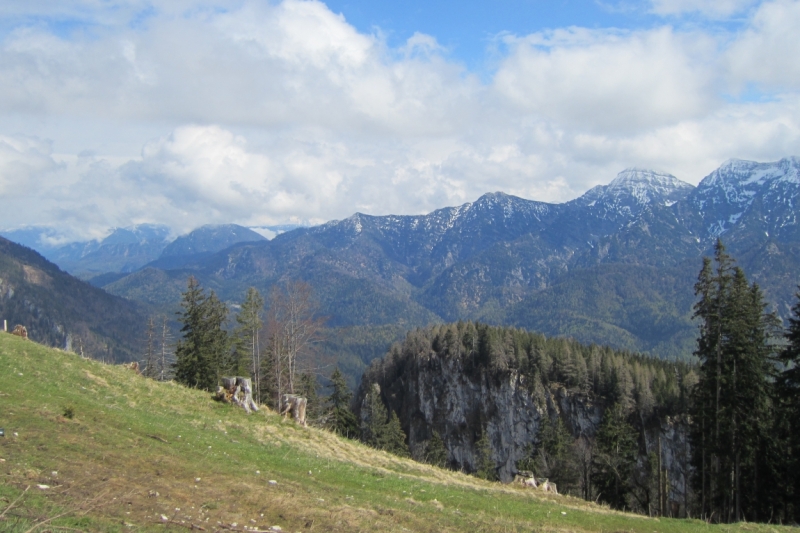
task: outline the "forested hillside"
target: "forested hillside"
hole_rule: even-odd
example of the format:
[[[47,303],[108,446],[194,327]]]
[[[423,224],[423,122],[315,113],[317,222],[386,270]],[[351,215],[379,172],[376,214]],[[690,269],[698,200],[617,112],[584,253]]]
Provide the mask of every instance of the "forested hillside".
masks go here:
[[[32,250],[0,237],[0,321],[6,320],[11,328],[18,323],[25,326],[31,339],[43,344],[71,350],[100,359],[114,361],[126,361],[139,359],[141,355],[139,351],[145,326],[146,314],[140,305],[109,294],[67,274]]]
[[[650,515],[693,516],[716,522],[762,521],[795,522],[800,518],[800,488],[795,471],[800,461],[800,395],[800,293],[785,330],[756,283],[751,282],[718,240],[713,258],[704,259],[694,290],[698,300],[693,307],[701,332],[693,350],[699,364],[668,361],[517,329],[462,322],[414,330],[364,373],[354,406],[363,428],[372,420],[376,402],[386,407],[386,418],[397,416],[413,457],[492,479],[508,481],[524,469],[555,482],[561,491]]]

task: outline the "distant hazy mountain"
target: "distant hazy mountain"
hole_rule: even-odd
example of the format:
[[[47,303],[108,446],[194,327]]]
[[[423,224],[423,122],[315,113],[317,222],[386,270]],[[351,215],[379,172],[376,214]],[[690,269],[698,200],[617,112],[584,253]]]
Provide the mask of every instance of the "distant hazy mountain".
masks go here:
[[[29,226],[13,230],[6,230],[0,231],[0,236],[4,237],[9,240],[35,250],[41,254],[59,247],[56,243],[59,236],[57,231],[54,227],[36,226]]]
[[[144,314],[138,305],[107,293],[67,274],[33,250],[0,237],[0,328],[4,319],[12,329],[17,323],[25,326],[32,340],[44,344],[83,353],[101,359],[120,361],[141,358],[141,342],[145,328]]]
[[[171,229],[163,225],[141,224],[125,228],[116,228],[105,238],[101,240],[74,242],[64,245],[54,246],[49,243],[58,235],[53,228],[33,227],[1,232],[6,238],[34,249],[63,269],[98,286],[109,283],[154,261],[161,259],[157,266],[164,268],[177,268],[186,263],[222,250],[236,243],[266,240],[262,235],[248,228],[233,224],[203,226],[170,242]],[[297,226],[275,226],[273,230],[277,233],[292,229]]]
[[[170,229],[162,225],[141,224],[125,228],[115,228],[108,236],[101,240],[78,242],[56,247],[49,246],[40,238],[36,239],[32,237],[20,239],[20,232],[7,232],[8,238],[27,245],[36,250],[63,269],[83,279],[88,279],[100,274],[110,272],[131,272],[158,257],[169,241]],[[28,232],[33,234],[37,229]]]
[[[206,225],[176,239],[164,248],[158,259],[147,266],[165,269],[181,268],[188,264],[193,263],[240,242],[251,242],[266,241],[265,237],[248,228],[233,224],[223,225]]]
[[[779,313],[786,318],[800,274],[800,230],[797,221],[799,159],[789,158],[773,163],[730,161],[694,187],[666,174],[637,169],[624,170],[611,184],[594,188],[580,198],[564,204],[547,204],[498,193],[486,194],[474,202],[417,216],[372,216],[360,214],[312,228],[298,229],[266,241],[238,244],[199,260],[182,262],[179,268],[148,268],[105,286],[112,292],[162,306],[174,306],[190,272],[231,302],[240,302],[248,285],[265,293],[273,283],[299,278],[312,283],[333,326],[367,326],[401,323],[408,327],[439,320],[475,319],[522,326],[553,335],[565,335],[621,348],[679,357],[690,355],[697,328],[692,324],[693,286],[704,253],[708,255],[717,237],[721,237],[752,280],[758,281]]]

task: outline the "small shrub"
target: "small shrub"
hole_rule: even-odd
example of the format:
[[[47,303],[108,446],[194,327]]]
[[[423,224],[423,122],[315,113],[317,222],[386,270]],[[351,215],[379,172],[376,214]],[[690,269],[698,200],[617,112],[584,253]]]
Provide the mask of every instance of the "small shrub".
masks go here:
[[[65,406],[63,413],[62,413],[65,418],[69,419],[73,419],[73,418],[75,414],[74,408],[71,406],[67,406],[66,408]]]

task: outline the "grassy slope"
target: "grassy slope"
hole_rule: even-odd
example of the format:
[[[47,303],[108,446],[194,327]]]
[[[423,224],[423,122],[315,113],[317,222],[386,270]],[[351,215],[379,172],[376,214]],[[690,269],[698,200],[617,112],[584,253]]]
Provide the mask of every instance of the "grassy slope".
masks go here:
[[[7,433],[0,443],[0,531],[24,531],[47,518],[58,517],[47,524],[83,531],[185,531],[192,523],[211,531],[243,530],[242,526],[266,528],[277,524],[285,531],[588,531],[673,532],[758,530],[771,531],[779,528],[763,526],[711,526],[699,521],[659,520],[613,512],[574,498],[547,496],[537,491],[479,481],[471,477],[430,467],[378,452],[319,430],[301,428],[265,409],[249,417],[240,409],[213,402],[207,393],[147,380],[122,367],[101,364],[0,333],[0,425]],[[72,420],[62,416],[67,407],[75,411]],[[162,514],[173,522],[162,525]]]

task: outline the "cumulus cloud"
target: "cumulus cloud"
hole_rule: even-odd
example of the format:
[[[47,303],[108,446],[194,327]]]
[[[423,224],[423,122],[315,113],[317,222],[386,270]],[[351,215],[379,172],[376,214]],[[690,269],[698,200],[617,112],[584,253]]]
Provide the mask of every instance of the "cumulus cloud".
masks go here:
[[[34,138],[9,137],[0,135],[0,193],[3,199],[15,199],[38,189],[43,184],[37,181],[40,176],[49,174],[58,168],[58,164],[51,158],[52,148],[51,144]]]
[[[546,117],[557,123],[599,131],[633,131],[695,117],[706,111],[713,101],[710,86],[714,69],[710,59],[714,44],[702,35],[681,35],[668,28],[628,33],[571,28],[519,38],[510,37],[505,40],[513,48],[495,76],[495,87],[505,97],[525,111]]]
[[[731,76],[741,86],[751,83],[757,84],[762,90],[781,93],[800,90],[800,66],[795,55],[796,51],[800,49],[800,35],[797,30],[800,25],[800,2],[794,1],[779,0],[762,5],[755,14],[751,25],[736,41],[727,52],[726,58],[730,67]]]
[[[498,190],[543,201],[568,201],[630,166],[661,168],[694,183],[731,157],[771,160],[796,153],[800,136],[800,72],[787,51],[800,48],[794,29],[800,21],[800,3],[787,1],[701,3],[660,0],[651,9],[663,15],[699,14],[718,17],[747,13],[741,28],[734,32],[673,25],[631,30],[564,28],[523,35],[501,35],[495,71],[481,78],[448,55],[433,35],[416,34],[400,47],[390,48],[379,32],[365,35],[319,1],[239,2],[218,6],[186,0],[179,2],[63,2],[48,16],[43,3],[4,2],[0,15],[13,23],[0,40],[0,227],[51,223],[85,235],[135,223],[163,222],[182,232],[202,224],[232,222],[261,227],[288,222],[323,222],[359,211],[374,214],[420,213],[473,200],[484,193]],[[85,21],[84,31],[56,32],[52,19]],[[754,85],[770,98],[736,97]]]

